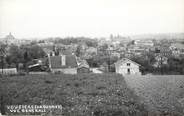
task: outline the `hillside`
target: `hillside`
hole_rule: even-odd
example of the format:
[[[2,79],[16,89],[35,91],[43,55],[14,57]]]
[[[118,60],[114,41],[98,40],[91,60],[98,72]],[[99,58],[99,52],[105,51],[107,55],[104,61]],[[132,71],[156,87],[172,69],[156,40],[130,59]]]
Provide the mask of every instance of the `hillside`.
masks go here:
[[[143,105],[141,105],[138,97],[129,89],[128,89],[124,79],[121,75],[113,74],[92,74],[68,75],[59,74],[57,75],[37,75],[17,76],[5,78],[0,78],[0,83],[2,91],[0,94],[4,96],[3,99],[3,104],[8,105],[47,105],[45,104],[51,105],[55,104],[56,105],[62,105],[63,108],[62,111],[58,110],[54,111],[53,115],[59,114],[59,115],[63,114],[65,116],[115,116],[113,115],[120,116],[143,116],[147,114],[146,110]]]
[[[184,114],[184,76],[182,75],[145,75],[143,76],[126,76],[125,79],[126,81],[128,86],[132,89],[133,89],[136,94],[143,99],[144,103],[147,104],[149,112],[153,112],[157,113],[157,116],[183,116]]]
[[[156,40],[165,39],[176,39],[183,40],[184,38],[184,33],[160,33],[156,34],[145,34],[135,35],[129,36],[133,39],[158,39]]]

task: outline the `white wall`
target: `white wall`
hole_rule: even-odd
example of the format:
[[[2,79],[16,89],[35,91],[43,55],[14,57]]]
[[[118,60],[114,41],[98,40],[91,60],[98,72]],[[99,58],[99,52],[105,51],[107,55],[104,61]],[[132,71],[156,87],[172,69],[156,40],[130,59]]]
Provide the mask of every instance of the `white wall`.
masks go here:
[[[52,69],[53,74],[54,73],[59,72],[61,72],[65,74],[77,74],[77,69],[75,68],[69,68],[61,69],[63,68],[59,68],[57,69]]]
[[[128,74],[127,70],[130,69],[130,74],[140,74],[139,67],[138,65],[130,61],[129,61],[119,64],[116,65],[116,73],[123,74],[123,75],[127,75]],[[130,66],[127,66],[127,63],[130,63]]]
[[[6,69],[3,69],[3,74],[7,75],[12,74],[17,74],[17,69],[15,68],[10,68]],[[0,74],[2,74],[2,69],[0,69]]]

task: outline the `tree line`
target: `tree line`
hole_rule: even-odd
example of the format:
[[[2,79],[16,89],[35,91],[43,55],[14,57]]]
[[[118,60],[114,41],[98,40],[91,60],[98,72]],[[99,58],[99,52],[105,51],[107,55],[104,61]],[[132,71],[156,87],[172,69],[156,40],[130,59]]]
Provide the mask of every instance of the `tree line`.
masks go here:
[[[6,52],[6,53],[3,58],[1,58],[0,66],[4,65],[4,68],[10,68],[14,67],[18,68],[20,63],[24,65],[25,68],[26,63],[33,60],[34,59],[42,58],[46,56],[46,55],[42,48],[35,44],[31,44],[18,46],[13,44],[8,46],[7,46],[3,48]],[[1,46],[3,46],[2,44]]]

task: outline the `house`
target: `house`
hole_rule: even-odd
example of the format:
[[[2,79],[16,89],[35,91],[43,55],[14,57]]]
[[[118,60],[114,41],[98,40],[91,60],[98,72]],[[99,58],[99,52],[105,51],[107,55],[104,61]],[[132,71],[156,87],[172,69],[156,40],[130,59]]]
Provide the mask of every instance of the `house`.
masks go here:
[[[154,46],[154,44],[152,40],[135,40],[134,43],[135,45],[140,46]]]
[[[173,45],[172,43],[170,47],[176,48],[180,50],[184,49],[184,44],[180,43],[173,43]]]
[[[42,72],[47,72],[49,70],[48,65],[48,58],[41,58],[37,59],[34,59],[31,61],[27,63],[28,67],[29,74],[41,74],[41,72],[44,73]]]
[[[155,57],[156,62],[152,65],[155,67],[162,67],[160,66],[164,65],[168,64],[168,58],[167,57],[160,54],[159,54],[156,56]]]
[[[40,64],[32,64],[34,65],[29,65],[28,68],[29,72],[41,72],[46,71],[47,67]]]
[[[159,46],[155,47],[155,48],[154,52],[155,56],[161,55],[162,56],[168,57],[172,56],[172,50],[168,48],[170,47],[166,47]]]
[[[97,48],[93,47],[88,47],[84,52],[84,58],[87,59],[92,58],[92,56],[97,55]]]
[[[10,31],[10,33],[3,38],[2,37],[2,42],[5,44],[9,45],[13,44],[18,45],[21,43],[21,40],[15,38],[11,33]]]
[[[89,73],[90,72],[90,68],[89,65],[86,60],[80,59],[78,56],[77,61],[78,66],[77,69],[77,73]]]
[[[104,72],[109,72],[109,64],[108,66],[107,62],[104,62],[102,65],[101,64],[99,69]]]
[[[146,52],[146,48],[139,46],[129,46],[127,49],[128,52],[133,54],[136,55],[141,55],[145,53]]]
[[[173,43],[172,45],[171,43],[170,49],[172,50],[172,54],[175,56],[179,56],[184,54],[184,44],[180,43]]]
[[[114,50],[111,54],[111,56],[119,58],[121,57],[120,53],[119,53],[115,51]]]
[[[136,74],[140,75],[141,73],[139,69],[140,65],[137,63],[133,61],[126,58],[124,58],[120,60],[115,63],[115,72],[123,75],[136,75],[134,74],[138,75]]]
[[[76,57],[75,55],[60,55],[58,56],[51,56],[47,57],[49,58],[49,66],[52,73],[58,73],[73,74],[77,74],[77,65],[78,67]]]
[[[89,65],[85,63],[81,63],[78,67],[77,69],[77,73],[89,73],[90,71]]]

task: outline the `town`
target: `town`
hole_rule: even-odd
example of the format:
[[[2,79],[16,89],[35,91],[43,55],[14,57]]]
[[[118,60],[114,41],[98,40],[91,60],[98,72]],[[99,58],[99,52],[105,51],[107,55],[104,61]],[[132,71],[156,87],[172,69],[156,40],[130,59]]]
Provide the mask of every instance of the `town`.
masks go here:
[[[63,116],[184,116],[184,0],[0,0],[0,103],[0,116]]]
[[[62,38],[58,37],[39,39],[19,39],[14,36],[13,33],[9,33],[6,37],[0,39],[0,115],[27,115],[54,116],[54,115],[69,116],[148,116],[152,115],[161,116],[165,115],[170,116],[183,116],[184,97],[184,81],[183,77],[184,71],[184,34],[166,34],[129,36],[111,35],[106,38],[71,37]],[[52,106],[59,105],[63,108],[60,109],[45,109],[32,107],[15,109],[10,106],[32,106],[37,105],[41,106],[50,105]]]
[[[5,37],[0,39],[0,56],[1,54],[0,63],[1,69],[0,73],[5,75],[24,74],[43,74],[52,73],[57,74],[61,73],[66,74],[89,73],[118,73],[124,75],[138,75],[153,74],[160,75],[158,74],[180,75],[184,74],[184,37],[182,33],[177,36],[168,35],[161,34],[147,36],[126,37],[118,35],[111,35],[107,38],[68,37],[64,38],[57,37],[31,40],[27,39],[18,39],[10,33]]]

